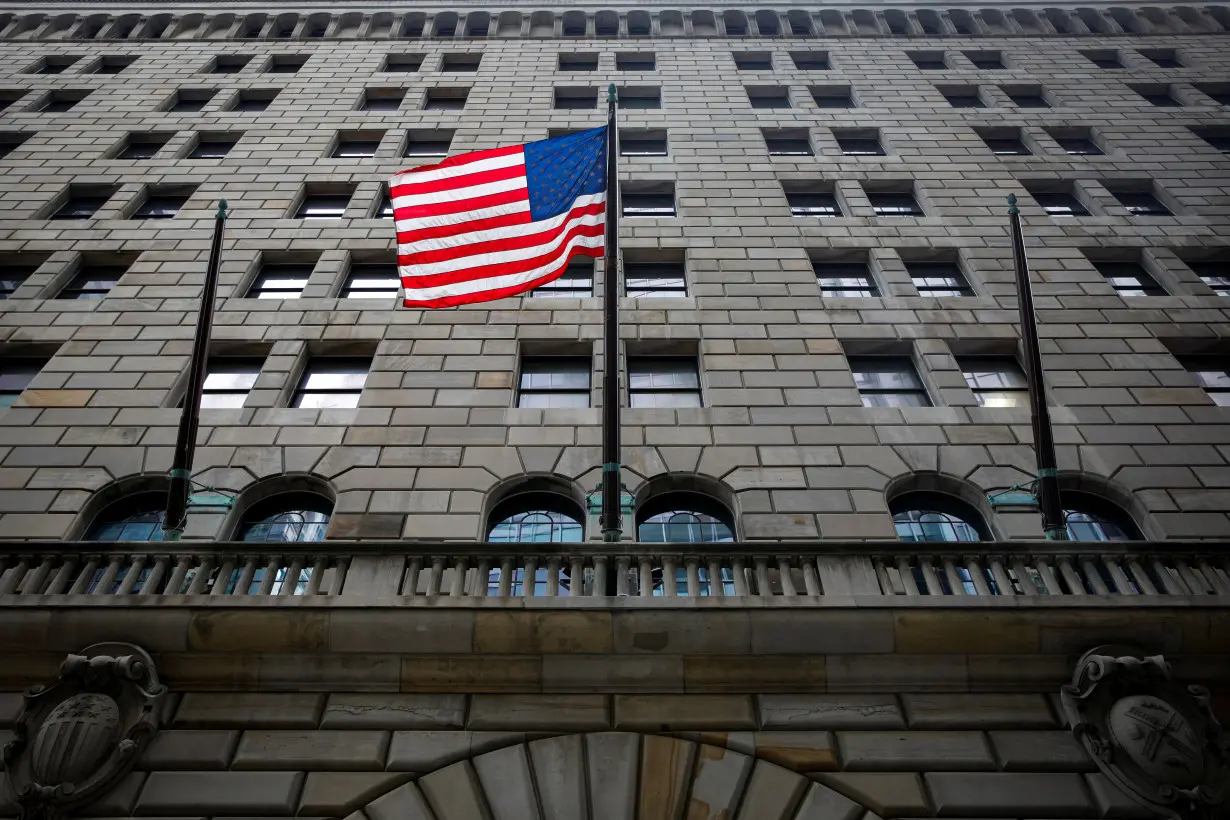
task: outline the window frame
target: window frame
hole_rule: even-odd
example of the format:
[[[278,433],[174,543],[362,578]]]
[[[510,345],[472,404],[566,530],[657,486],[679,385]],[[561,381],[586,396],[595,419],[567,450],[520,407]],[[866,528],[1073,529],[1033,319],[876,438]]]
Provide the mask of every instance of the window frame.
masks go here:
[[[918,218],[927,216],[913,191],[869,191],[863,189],[876,218]],[[883,200],[887,198],[896,198],[904,203],[904,198],[908,198],[911,207],[908,213],[899,212],[903,205],[889,206],[885,204],[877,204],[877,200]]]
[[[50,357],[29,357],[7,356],[0,358],[0,410],[11,407],[37,377],[50,361]]]
[[[362,299],[397,298],[401,293],[401,282],[396,262],[357,262],[350,265],[338,294],[338,298],[349,299]],[[386,285],[380,287],[372,286],[356,287],[356,281],[390,281],[394,284],[391,289]],[[376,275],[377,271],[391,271],[391,275],[382,276]]]
[[[880,298],[882,294],[866,260],[854,260],[846,261],[813,259],[812,264],[822,298]],[[856,280],[863,279],[864,287],[855,287],[848,284],[843,284],[844,280]],[[825,279],[837,284],[826,288]]]
[[[576,355],[523,355],[519,360],[517,387],[513,405],[518,408],[545,409],[589,409],[592,404],[593,376],[592,356]],[[562,384],[556,387],[550,383],[552,377],[558,376],[566,380],[568,376],[576,377],[583,374],[585,383],[583,387],[578,384]],[[564,400],[559,404],[550,403],[553,397],[571,397],[579,400],[574,402]],[[546,377],[546,384],[533,384],[534,377]],[[544,403],[535,403],[534,397],[541,397]]]
[[[904,263],[913,284],[920,297],[931,298],[969,298],[977,295],[968,279],[962,270],[959,262],[955,260],[911,260]],[[931,285],[924,282],[920,287],[920,281],[928,279],[950,279],[957,285]],[[945,292],[955,290],[957,293]]]
[[[1137,260],[1089,260],[1092,264],[1117,294],[1124,297],[1152,297],[1169,295],[1160,282]],[[1138,287],[1132,287],[1125,284],[1118,284],[1113,280],[1132,278],[1138,282]],[[1136,293],[1131,291],[1141,291]]]
[[[590,298],[594,296],[595,276],[595,267],[591,259],[587,263],[575,260],[570,262],[560,276],[529,291],[528,295],[532,298]],[[587,281],[588,285],[584,288],[570,283],[579,280]]]
[[[83,301],[93,301],[105,298],[126,272],[129,266],[123,265],[82,265],[56,295],[56,299]],[[92,281],[112,282],[105,288],[85,286]]]
[[[1198,387],[1204,390],[1216,405],[1230,408],[1230,361],[1223,355],[1205,355],[1189,355],[1176,357],[1185,370],[1195,378]],[[1208,379],[1205,374],[1220,374],[1221,379]],[[1215,368],[1208,365],[1220,365]]]
[[[302,297],[314,268],[314,263],[273,262],[262,264],[243,298],[256,299],[297,299]],[[265,287],[264,282],[269,279],[280,279],[289,280],[302,278],[303,284],[295,291],[292,286],[278,287]]]
[[[353,198],[353,192],[342,194],[320,193],[306,192],[299,203],[292,218],[307,221],[328,221],[344,219],[344,212],[348,209]],[[334,207],[326,208],[323,204],[325,200],[330,200],[335,203],[340,202],[344,197],[347,203],[340,208]],[[317,210],[323,212],[318,214],[311,212]]]
[[[668,298],[687,297],[689,293],[686,271],[686,262],[628,262],[623,263],[624,296],[628,298]],[[678,285],[656,286],[652,288],[632,288],[630,283],[634,280],[659,281],[678,280]]]
[[[346,409],[358,407],[367,379],[371,372],[373,361],[372,357],[338,356],[311,356],[306,362],[290,401],[290,407],[298,409]],[[311,379],[318,375],[357,375],[360,369],[362,364],[363,382],[357,389],[352,387],[328,388],[312,388],[308,386]],[[303,400],[311,396],[346,396],[354,398],[354,403],[311,405],[304,406]]]
[[[627,370],[627,379],[628,407],[632,409],[667,409],[698,408],[705,407],[698,358],[694,355],[633,355],[626,356]],[[656,386],[638,387],[634,383],[637,378],[648,374],[651,382],[656,375],[668,375],[643,369],[668,363],[676,362],[691,366],[681,368],[669,374],[675,376],[683,374],[695,376],[695,386]],[[686,396],[695,398],[695,404],[638,404],[638,397]]]
[[[911,357],[905,354],[887,355],[847,355],[846,359],[863,407],[880,408],[922,407],[933,406],[929,392]],[[913,380],[914,385],[909,387],[889,386],[860,386],[860,376],[865,376],[870,374],[894,374],[899,377],[906,376]],[[875,397],[911,397],[922,400],[918,403],[909,402],[899,403],[890,400],[883,404],[875,401]]]
[[[845,217],[835,191],[820,190],[784,189],[792,217],[801,218],[813,218],[824,219]]]
[[[1028,382],[1024,369],[1014,355],[957,355],[955,359],[966,383],[981,407],[1029,407],[1029,393]],[[1012,398],[1015,403],[1007,404],[990,403],[997,395]],[[990,384],[989,379],[999,378],[1003,384]],[[987,385],[980,382],[984,379],[988,379]]]
[[[265,358],[255,357],[210,357],[207,361],[205,377],[203,381],[200,409],[238,409],[243,407],[247,398],[255,386],[265,362]],[[210,377],[215,376],[251,376],[251,383],[245,388],[230,387],[220,388],[210,386]],[[210,404],[207,397],[242,397],[238,404]],[[180,407],[184,403],[181,398]]]

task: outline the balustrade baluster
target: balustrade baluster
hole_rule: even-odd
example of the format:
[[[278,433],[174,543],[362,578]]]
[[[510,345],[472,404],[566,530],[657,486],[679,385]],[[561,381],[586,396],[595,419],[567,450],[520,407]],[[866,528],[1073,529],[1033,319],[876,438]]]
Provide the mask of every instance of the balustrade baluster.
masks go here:
[[[181,555],[177,558],[176,567],[166,585],[163,594],[174,595],[180,594],[192,562],[194,557],[187,555]],[[143,587],[143,595],[146,591]]]
[[[944,595],[943,586],[939,583],[939,579],[938,575],[935,571],[931,558],[927,556],[920,556],[918,560],[921,571],[922,580],[925,588],[920,587],[920,593],[930,595]]]
[[[1045,559],[1039,557],[1035,560],[1036,568],[1048,595],[1056,596],[1060,596],[1064,594],[1062,589],[1053,571]]]
[[[652,586],[652,562],[650,558],[646,557],[639,558],[639,584],[639,596],[644,597],[651,597],[653,591]]]
[[[1103,561],[1107,568],[1110,575],[1112,584],[1114,588],[1112,592],[1116,594],[1125,595],[1131,595],[1136,594],[1131,585],[1126,575],[1115,559],[1110,556],[1103,556]]]
[[[23,595],[41,594],[44,583],[51,570],[54,560],[51,556],[43,559],[39,566],[31,573],[27,577],[21,588]]]
[[[976,556],[967,556],[966,561],[966,569],[970,576],[971,581],[975,589],[976,594],[980,596],[991,596],[991,591],[989,586],[986,582],[985,576],[981,566]]]
[[[432,563],[426,591],[426,596],[438,596],[440,593],[444,568],[445,557],[441,556],[434,556],[430,559]]]
[[[524,566],[522,584],[522,597],[535,597],[537,593],[536,587],[537,557],[535,556],[524,557]]]
[[[793,580],[792,571],[788,556],[778,556],[778,567],[783,597],[797,597],[798,593]]]
[[[449,597],[460,597],[464,595],[465,582],[468,571],[468,561],[466,557],[461,556],[456,559],[454,567],[454,575],[450,584]]]
[[[510,556],[506,556],[501,559],[501,566],[497,594],[500,597],[510,597],[511,595],[514,571],[514,559]]]
[[[74,571],[78,562],[76,558],[70,556],[64,558],[63,564],[60,567],[48,588],[46,594],[62,594],[74,577]]]
[[[476,568],[474,580],[469,594],[476,597],[487,597],[488,585],[490,569],[490,559],[486,557],[481,557],[478,561]]]
[[[1095,594],[1102,595],[1109,595],[1110,591],[1104,581],[1095,563],[1095,559],[1090,557],[1082,557],[1081,561],[1081,565],[1084,570],[1086,577]]]
[[[1159,557],[1154,557],[1153,566],[1157,577],[1164,588],[1163,594],[1176,595],[1188,595],[1192,594],[1184,582],[1177,574],[1173,573],[1163,563]]]
[[[29,559],[25,557],[19,557],[14,567],[5,571],[0,570],[0,576],[3,580],[0,583],[0,595],[6,595],[14,593],[27,571],[29,562]]]
[[[290,564],[282,578],[277,594],[279,597],[284,596],[291,596],[295,595],[303,569],[303,559],[297,556],[292,559]]]
[[[1011,597],[1015,597],[1016,593],[1012,585],[1011,580],[999,557],[990,557],[990,566],[993,578],[1001,596]],[[1024,581],[1021,586],[1024,587]]]
[[[708,562],[709,582],[709,592],[710,596],[720,596],[725,597],[726,591],[724,585],[721,563],[718,558],[710,558]]]
[[[206,556],[201,559],[201,562],[188,588],[187,594],[192,595],[198,595],[203,594],[212,572],[214,561],[213,556]]]
[[[1014,573],[1024,595],[1029,596],[1036,596],[1040,594],[1032,574],[1027,567],[1023,556],[1014,556],[1011,560]]]
[[[1180,575],[1191,591],[1192,594],[1199,595],[1207,594],[1209,592],[1206,581],[1199,574],[1192,570],[1186,558],[1181,558],[1176,561],[1176,568]]]
[[[305,596],[314,596],[319,594],[319,588],[323,581],[323,577],[327,566],[327,557],[323,556],[317,556],[314,561],[313,569],[309,578],[308,585],[305,591]]]
[[[891,595],[898,593],[882,557],[874,557],[873,562],[881,595]]]
[[[1061,555],[1058,559],[1059,569],[1064,581],[1068,587],[1068,593],[1071,595],[1086,595],[1083,583],[1079,575],[1072,566],[1070,557]]]
[[[210,592],[210,596],[218,596],[227,594],[227,589],[230,584],[231,578],[234,572],[235,557],[223,557],[221,565]]]
[[[1137,586],[1143,595],[1157,595],[1159,594],[1157,589],[1136,556],[1129,556],[1127,559],[1127,565],[1131,572]]]
[[[701,593],[699,574],[699,557],[693,556],[687,556],[685,559],[685,568],[687,595],[690,597],[699,597]]]
[[[170,555],[160,555],[155,557],[153,566],[148,577],[142,585],[139,595],[146,595],[157,594],[169,566],[170,559]]]
[[[731,557],[732,576],[735,592],[735,596],[741,597],[745,597],[749,595],[743,560],[741,557]]]
[[[98,557],[89,557],[69,591],[69,595],[84,594],[96,571],[100,560]]]
[[[1204,575],[1212,592],[1216,594],[1230,594],[1230,582],[1222,578],[1206,558],[1199,558],[1197,565],[1198,571]]]
[[[818,597],[822,595],[822,590],[814,559],[810,557],[804,557],[803,562],[803,575],[805,588],[807,596]]]
[[[422,557],[417,555],[410,558],[409,565],[405,579],[405,586],[401,594],[408,596],[417,596],[422,566]]]
[[[258,557],[254,555],[246,557],[243,570],[241,571],[239,579],[234,589],[232,594],[240,596],[245,596],[249,594],[250,588],[255,575]]]
[[[546,593],[547,597],[559,597],[559,580],[560,560],[558,556],[548,556],[547,565]]]
[[[126,574],[117,591],[118,595],[130,595],[144,568],[146,557],[140,555],[134,557],[132,562]]]
[[[754,570],[754,574],[756,585],[756,595],[761,596],[771,596],[772,592],[767,572],[767,556],[759,555],[761,556],[753,556]]]
[[[594,567],[593,586],[590,594],[593,596],[607,596],[607,556],[596,556],[592,559]]]
[[[631,556],[618,556],[616,559],[616,592],[618,596],[629,596],[631,593],[630,588],[631,560]]]
[[[951,593],[956,596],[963,596],[967,594],[963,581],[954,564],[955,558],[952,556],[941,556],[941,562]]]
[[[332,596],[341,596],[344,585],[350,560],[349,556],[340,556],[335,559],[333,584],[329,594]]]
[[[263,571],[261,581],[256,594],[263,597],[272,595],[273,587],[277,580],[277,576],[278,572],[281,567],[282,559],[281,555],[270,557]]]
[[[908,558],[903,556],[898,558],[897,563],[898,573],[905,590],[905,595],[915,596],[923,594],[918,585]]]
[[[113,556],[110,560],[99,581],[91,592],[90,595],[103,595],[110,594],[110,587],[114,583],[123,562],[127,556]]]
[[[585,575],[584,556],[570,556],[569,583],[569,587],[568,592],[570,597],[584,597]]]
[[[665,597],[677,597],[676,578],[675,566],[673,557],[664,555],[661,559],[663,579],[663,593]]]

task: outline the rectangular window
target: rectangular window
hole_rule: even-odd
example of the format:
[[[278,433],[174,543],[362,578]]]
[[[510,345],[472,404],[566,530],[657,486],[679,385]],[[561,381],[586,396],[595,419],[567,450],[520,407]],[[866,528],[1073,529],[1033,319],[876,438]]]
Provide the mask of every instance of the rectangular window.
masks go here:
[[[1204,260],[1200,261],[1192,260],[1184,260],[1186,265],[1201,278],[1201,280],[1219,296],[1230,296],[1230,261]]]
[[[13,406],[17,399],[30,384],[49,360],[45,359],[6,357],[0,357],[0,408],[7,408]]]
[[[314,357],[308,362],[291,406],[298,408],[353,408],[358,406],[362,391],[371,366],[371,358]]]
[[[264,361],[256,358],[211,358],[207,365],[200,406],[202,408],[242,408],[258,377]]]
[[[931,402],[924,386],[909,358],[902,356],[849,356],[848,361],[864,407],[930,406]]]
[[[380,144],[383,135],[344,136],[340,137],[331,155],[334,158],[370,158],[374,156]]]
[[[385,298],[396,297],[400,291],[400,281],[396,264],[363,263],[351,265],[340,295],[341,298]]]
[[[277,55],[272,57],[266,68],[266,73],[289,74],[297,73],[299,69],[303,67],[309,58],[307,55]]]
[[[1028,387],[1025,375],[1015,358],[1010,356],[963,356],[956,359],[967,383],[981,406],[992,407],[1028,407]]]
[[[521,362],[521,372],[516,406],[526,408],[586,408],[590,406],[591,375],[592,367],[590,357],[576,357],[553,356],[549,357],[524,357]]]
[[[627,361],[629,406],[633,408],[685,408],[703,406],[696,358],[689,356],[657,357],[629,356]]]
[[[818,107],[825,109],[841,109],[854,107],[854,102],[850,88],[846,87],[811,87],[810,93],[813,100]]]
[[[876,217],[900,217],[925,216],[924,212],[910,192],[866,192]]]
[[[1161,286],[1138,262],[1124,261],[1107,261],[1091,260],[1093,265],[1120,296],[1166,296],[1166,292]]]
[[[278,94],[278,90],[259,89],[257,90],[246,90],[239,92],[230,110],[241,112],[261,112],[266,111]]]
[[[118,282],[128,268],[124,266],[85,265],[59,293],[56,298],[68,300],[98,300],[104,298],[107,294]]]
[[[1088,216],[1089,212],[1072,193],[1060,192],[1031,192],[1031,194],[1040,207],[1049,215],[1053,217],[1065,217]]]
[[[468,73],[478,72],[482,57],[482,53],[464,53],[462,54],[447,54],[443,55],[440,66],[440,72]]]
[[[580,88],[556,88],[554,98],[554,108],[565,110],[579,110],[596,109],[598,100],[598,89]]]
[[[791,107],[788,89],[784,87],[745,87],[751,107],[755,109],[764,109],[787,108]]]
[[[308,282],[313,266],[309,264],[266,264],[261,269],[248,292],[245,298],[268,299],[299,299]]]
[[[240,72],[252,59],[251,55],[219,55],[215,59],[209,73],[220,74],[230,74]]]
[[[620,52],[615,54],[616,66],[617,71],[654,71],[656,63],[655,53],[628,53]],[[620,99],[622,103],[622,94]]]
[[[761,129],[768,152],[771,156],[814,156],[807,131],[803,129]]]
[[[791,52],[790,56],[797,70],[830,70],[831,66],[829,55],[825,52]]]
[[[620,197],[623,217],[675,217],[676,213],[673,185],[669,183],[647,186],[640,189],[628,187],[622,188]]]
[[[185,88],[178,90],[170,102],[167,110],[172,113],[192,113],[201,111],[216,94],[216,89],[189,89]]]
[[[573,298],[592,297],[594,284],[594,266],[592,260],[584,259],[574,259],[566,268],[560,277],[530,291],[529,295],[534,298]]]
[[[1180,362],[1188,372],[1196,377],[1197,382],[1218,406],[1230,406],[1230,364],[1223,357],[1211,356],[1190,356],[1179,358]]]
[[[1010,132],[1004,131],[975,129],[992,153],[998,156],[1027,156],[1031,153],[1021,139],[1019,129],[1014,129]]]
[[[914,52],[906,54],[919,70],[944,70],[948,68],[945,60],[945,56],[943,52]]]
[[[920,296],[933,297],[974,296],[974,292],[969,285],[956,262],[937,261],[927,262],[906,262],[907,271]]]
[[[661,108],[661,99],[660,88],[621,88],[618,92],[619,105],[624,109],[631,110],[649,110]]]
[[[383,70],[390,73],[410,73],[419,72],[424,58],[422,54],[412,54],[404,53],[402,54],[388,54],[385,59]]]
[[[1173,96],[1170,86],[1136,85],[1129,87],[1150,104],[1157,107],[1180,107],[1181,103]]]
[[[982,108],[986,107],[977,87],[951,87],[939,90],[953,108]]]
[[[964,54],[977,69],[984,70],[997,70],[1005,68],[1001,53],[996,51],[965,51]]]
[[[167,219],[174,218],[190,198],[191,193],[178,194],[153,192],[149,194],[133,214],[132,219]]]
[[[667,131],[655,129],[620,129],[619,134],[619,147],[621,156],[666,156],[668,152]]]
[[[792,190],[786,189],[785,194],[790,206],[792,216],[801,217],[815,217],[828,218],[839,217],[843,215],[836,197],[832,191],[818,191]]]
[[[406,145],[403,157],[439,157],[448,155],[455,132],[451,130],[418,131],[413,130],[408,133]]]
[[[1140,53],[1159,67],[1171,69],[1185,67],[1177,55],[1174,49],[1159,49],[1145,50],[1141,49]]]
[[[1230,129],[1204,128],[1189,127],[1193,134],[1202,139],[1212,147],[1224,154],[1230,154]]]
[[[72,56],[61,57],[59,56],[45,58],[31,73],[42,75],[57,75],[62,73],[78,61],[80,57]]]
[[[400,107],[405,95],[405,89],[382,89],[370,88],[365,90],[364,96],[360,106],[360,110],[373,111],[397,111]]]
[[[376,217],[382,219],[394,219],[394,212],[389,191],[386,185],[382,191],[381,198],[377,207],[376,213]]]
[[[597,71],[599,55],[594,53],[586,54],[558,54],[558,70],[567,72],[574,71]]]
[[[1171,216],[1171,212],[1155,197],[1151,193],[1145,192],[1110,191],[1124,208],[1133,216]]]
[[[851,130],[849,131],[834,129],[833,134],[841,153],[846,156],[885,156],[886,153],[877,135],[873,132]]]
[[[849,298],[877,297],[881,295],[871,274],[866,262],[825,262],[813,261],[813,266],[822,297]]]
[[[1096,51],[1082,51],[1081,54],[1092,63],[1096,66],[1103,69],[1121,69],[1125,67],[1116,51]]]
[[[1000,90],[1019,108],[1051,108],[1050,104],[1045,97],[1045,93],[1041,88],[1031,87],[1015,87],[1001,86]]]
[[[319,194],[307,193],[296,212],[294,218],[308,220],[333,219],[341,219],[351,199],[351,194]]]
[[[464,109],[468,95],[468,88],[434,88],[428,90],[425,97],[424,110],[440,110],[459,111]]]
[[[38,264],[32,263],[8,263],[0,265],[0,300],[5,300],[11,297],[15,292],[38,268]]]
[[[36,110],[43,113],[60,113],[67,112],[73,109],[77,103],[86,98],[92,92],[88,90],[56,90],[47,94],[42,104]]]
[[[1051,133],[1048,128],[1048,132],[1068,155],[1091,156],[1103,155],[1103,151],[1098,147],[1088,135],[1072,135]]]
[[[152,134],[132,134],[115,158],[125,160],[140,160],[153,158],[169,140],[169,136]]]
[[[85,189],[78,191],[70,189],[69,196],[65,202],[50,218],[54,220],[66,220],[89,219],[93,217],[96,212],[104,206],[117,189]]]
[[[194,159],[218,159],[226,157],[240,139],[240,135],[225,135],[201,134],[187,157]]]
[[[30,135],[19,132],[8,132],[6,133],[0,133],[0,160],[7,156],[14,150],[24,144]]]
[[[683,263],[624,263],[625,295],[632,298],[651,297],[687,297],[685,267]]]
[[[766,52],[737,52],[732,54],[733,60],[738,71],[772,71],[772,62],[771,55]]]

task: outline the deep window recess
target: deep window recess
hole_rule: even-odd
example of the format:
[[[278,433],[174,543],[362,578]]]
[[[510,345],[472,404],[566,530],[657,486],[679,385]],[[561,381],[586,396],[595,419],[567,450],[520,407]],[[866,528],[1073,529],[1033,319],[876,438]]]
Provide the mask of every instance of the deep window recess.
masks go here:
[[[306,286],[313,267],[309,264],[268,264],[263,266],[246,295],[247,298],[268,299],[298,299]]]
[[[306,194],[296,213],[294,218],[308,220],[335,219],[341,218],[348,205],[351,198],[351,194]]]
[[[347,277],[340,294],[341,298],[389,298],[398,296],[401,284],[396,265],[391,263],[360,263],[351,265]]]
[[[208,361],[201,399],[201,408],[241,408],[258,377],[264,360],[256,358],[212,358]]]
[[[542,357],[522,357],[517,406],[525,408],[586,408],[590,406],[590,398],[592,363],[589,357],[569,356],[546,356]]]
[[[866,263],[866,262],[813,262],[813,268],[816,274],[822,297],[879,297],[880,293]]]
[[[1210,356],[1192,356],[1180,358],[1180,363],[1195,376],[1198,383],[1218,406],[1230,406],[1230,363],[1224,357]]]
[[[371,364],[370,358],[314,357],[308,362],[292,403],[295,408],[357,408]]]
[[[682,297],[687,295],[685,271],[683,263],[624,263],[625,295],[629,297]]]
[[[906,262],[906,268],[920,296],[935,297],[968,296],[975,295],[962,273],[958,264],[954,262],[938,261],[940,262]]]
[[[633,408],[682,408],[703,406],[696,358],[691,356],[655,357],[643,357],[631,356],[627,359],[629,404]]]
[[[864,407],[876,407],[930,406],[931,402],[924,386],[909,358],[902,356],[849,356],[848,361]]]
[[[47,359],[9,357],[0,360],[0,408],[11,407],[22,393],[26,389],[47,363]]]
[[[903,192],[866,192],[876,217],[892,217],[925,216],[924,212],[911,193]]]
[[[56,299],[79,300],[96,300],[104,298],[127,270],[127,266],[88,265],[83,267],[57,295]]]
[[[967,383],[981,406],[992,407],[1023,407],[1028,405],[1028,391],[1025,375],[1015,358],[1010,356],[966,356],[957,358],[957,362]]]
[[[839,217],[843,215],[836,197],[833,192],[816,191],[786,190],[785,192],[791,211],[791,216],[802,217],[819,217],[824,218]]]
[[[1127,261],[1092,261],[1093,265],[1112,287],[1117,292],[1122,296],[1163,296],[1167,293],[1156,280],[1137,262]]]
[[[530,291],[529,296],[536,298],[570,298],[589,297],[593,296],[594,276],[594,267],[592,262],[588,260],[571,262],[560,277]]]

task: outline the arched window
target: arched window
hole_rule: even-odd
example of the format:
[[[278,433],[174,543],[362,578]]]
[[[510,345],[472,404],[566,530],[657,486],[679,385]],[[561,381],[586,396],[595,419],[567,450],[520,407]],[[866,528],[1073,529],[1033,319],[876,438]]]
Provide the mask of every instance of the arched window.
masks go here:
[[[165,493],[150,491],[135,494],[122,498],[105,507],[95,518],[85,533],[83,540],[98,542],[149,542],[162,540],[162,523],[164,519],[167,498]]]
[[[1068,539],[1072,541],[1121,541],[1142,540],[1141,532],[1129,515],[1116,504],[1094,494],[1077,491],[1062,491],[1062,498]]]
[[[636,517],[637,529],[637,541],[649,543],[725,543],[734,541],[734,526],[733,517],[727,508],[719,502],[700,493],[682,492],[671,492],[651,497],[638,508]]]
[[[583,541],[583,513],[571,499],[554,493],[534,492],[514,494],[497,504],[488,519],[487,541],[499,543],[578,543]]]
[[[323,541],[334,505],[328,498],[311,492],[287,492],[270,496],[255,504],[243,514],[236,536],[236,540],[266,543],[273,542],[290,543]]]
[[[981,517],[973,507],[958,498],[943,493],[925,492],[913,492],[900,495],[890,501],[889,505],[897,533],[901,540],[913,542],[973,542],[990,539],[988,530]]]

